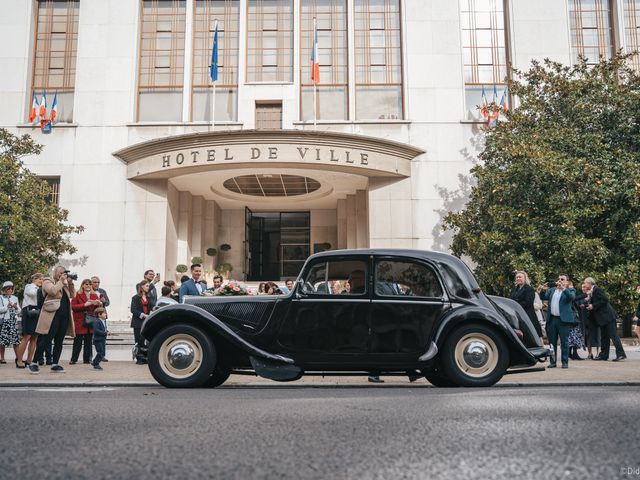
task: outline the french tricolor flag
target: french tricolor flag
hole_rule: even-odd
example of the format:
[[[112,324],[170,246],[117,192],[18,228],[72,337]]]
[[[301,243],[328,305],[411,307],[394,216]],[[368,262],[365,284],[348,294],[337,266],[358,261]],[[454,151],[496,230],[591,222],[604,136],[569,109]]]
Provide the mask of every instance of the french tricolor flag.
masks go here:
[[[47,106],[46,99],[46,92],[43,88],[42,95],[42,99],[40,104],[39,113],[40,120],[42,121],[46,120],[46,110]]]
[[[38,114],[39,106],[36,94],[34,91],[33,96],[32,104],[29,116],[29,122],[33,122],[36,118]]]
[[[57,91],[54,96],[54,98],[51,109],[50,120],[52,124],[55,123],[56,117],[57,119],[57,110],[58,112],[57,103]]]
[[[313,47],[311,57],[311,63],[312,61],[311,70],[311,80],[316,84],[318,84],[320,80],[320,70],[318,52],[318,42],[317,31],[316,18],[314,18],[314,34]]]

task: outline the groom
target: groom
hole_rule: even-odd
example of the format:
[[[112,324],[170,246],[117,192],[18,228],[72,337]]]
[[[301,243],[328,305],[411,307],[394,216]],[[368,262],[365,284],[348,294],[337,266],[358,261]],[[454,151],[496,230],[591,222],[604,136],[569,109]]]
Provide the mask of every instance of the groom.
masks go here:
[[[200,296],[205,289],[205,287],[199,283],[201,277],[203,272],[201,264],[194,264],[190,266],[191,274],[191,278],[183,283],[181,285],[179,291],[179,302],[182,303],[183,297],[186,295]]]

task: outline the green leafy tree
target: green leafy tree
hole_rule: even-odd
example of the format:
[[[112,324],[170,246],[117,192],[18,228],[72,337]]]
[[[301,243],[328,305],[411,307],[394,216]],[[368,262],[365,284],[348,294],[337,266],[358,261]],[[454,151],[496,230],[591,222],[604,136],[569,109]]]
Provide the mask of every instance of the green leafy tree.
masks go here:
[[[480,162],[471,170],[475,182],[463,211],[448,213],[443,225],[454,232],[452,250],[455,255],[468,255],[477,265],[475,272],[484,288],[491,293],[506,294],[512,286],[514,269],[526,270],[537,285],[565,271],[578,282],[590,275],[607,291],[620,313],[629,313],[637,299],[632,290],[640,281],[640,76],[627,65],[628,56],[619,54],[610,60],[589,67],[584,60],[571,67],[547,60],[541,63],[534,62],[529,72],[516,71],[515,80],[509,86],[519,105],[508,113],[508,121],[485,131],[484,146],[479,156]]]
[[[40,154],[42,148],[29,135],[15,136],[4,129],[0,129],[0,281],[12,280],[18,289],[36,272],[45,272],[50,267],[56,264],[61,256],[75,253],[76,249],[69,240],[70,235],[82,232],[83,226],[72,226],[67,224],[68,212],[49,201],[51,194],[50,187],[24,167],[22,160],[24,156]]]

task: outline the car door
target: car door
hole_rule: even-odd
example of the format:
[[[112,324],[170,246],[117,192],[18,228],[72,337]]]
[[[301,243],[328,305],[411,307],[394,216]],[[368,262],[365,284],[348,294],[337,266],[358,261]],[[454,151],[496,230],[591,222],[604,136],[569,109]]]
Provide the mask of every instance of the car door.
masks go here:
[[[352,365],[367,362],[363,357],[369,350],[370,262],[368,256],[353,256],[349,257],[329,257],[310,264],[301,275],[278,335],[278,342],[281,348],[295,359],[297,364],[333,367]]]
[[[449,306],[440,280],[435,269],[427,263],[408,258],[392,257],[375,257],[373,268],[373,294],[371,308],[371,351],[377,363],[391,366],[415,362],[418,357],[427,351],[436,321]]]

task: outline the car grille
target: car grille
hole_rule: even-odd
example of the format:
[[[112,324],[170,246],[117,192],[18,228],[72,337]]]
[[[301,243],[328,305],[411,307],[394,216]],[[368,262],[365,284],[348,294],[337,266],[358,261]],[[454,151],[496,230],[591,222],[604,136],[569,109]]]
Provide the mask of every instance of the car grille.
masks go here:
[[[257,330],[269,317],[275,303],[267,302],[218,302],[209,300],[205,302],[194,302],[193,304],[213,315],[222,321],[237,327],[242,327],[247,324]]]

